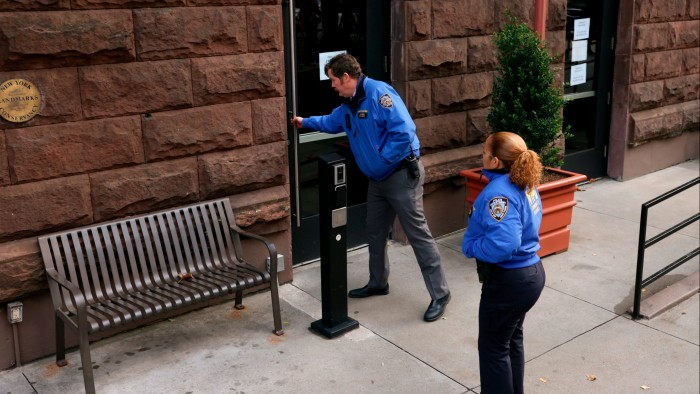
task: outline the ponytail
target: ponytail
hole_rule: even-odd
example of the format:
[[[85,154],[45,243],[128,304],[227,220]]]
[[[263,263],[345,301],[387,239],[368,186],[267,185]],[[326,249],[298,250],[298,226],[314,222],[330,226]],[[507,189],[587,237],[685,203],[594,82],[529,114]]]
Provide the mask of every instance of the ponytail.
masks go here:
[[[543,169],[539,155],[535,152],[528,149],[522,137],[512,132],[501,131],[491,134],[487,140],[490,145],[493,154],[503,163],[505,168],[508,169],[510,180],[516,185],[522,189],[531,189],[535,187],[539,184]]]
[[[526,190],[535,188],[540,182],[543,169],[540,159],[536,152],[529,150],[521,152],[512,164],[510,171],[510,178],[513,183],[522,189]]]

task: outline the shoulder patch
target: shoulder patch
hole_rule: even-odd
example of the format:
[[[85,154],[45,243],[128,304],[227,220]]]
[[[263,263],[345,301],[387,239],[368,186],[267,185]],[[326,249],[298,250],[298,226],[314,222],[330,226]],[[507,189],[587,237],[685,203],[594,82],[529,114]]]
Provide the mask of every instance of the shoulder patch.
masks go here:
[[[379,97],[378,102],[380,106],[385,108],[389,108],[393,107],[393,101],[390,95],[386,93]]]
[[[500,196],[499,197],[495,197],[491,199],[488,203],[488,207],[489,213],[493,219],[499,222],[506,216],[508,209],[508,198]]]

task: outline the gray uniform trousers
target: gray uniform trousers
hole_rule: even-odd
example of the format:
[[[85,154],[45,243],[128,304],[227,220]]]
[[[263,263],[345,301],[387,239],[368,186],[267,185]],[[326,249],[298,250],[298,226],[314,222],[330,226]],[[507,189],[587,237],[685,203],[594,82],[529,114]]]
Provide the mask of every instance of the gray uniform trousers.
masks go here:
[[[436,243],[431,234],[424,215],[423,204],[423,185],[425,177],[425,170],[423,165],[419,160],[420,175],[418,179],[411,178],[406,168],[402,168],[395,172],[388,178],[380,182],[369,180],[367,199],[367,225],[370,279],[368,284],[370,288],[384,288],[387,284],[390,271],[387,249],[388,234],[396,216],[398,216],[401,225],[409,240],[421,270],[428,291],[432,299],[438,299],[448,294],[449,291],[441,264],[441,260]]]

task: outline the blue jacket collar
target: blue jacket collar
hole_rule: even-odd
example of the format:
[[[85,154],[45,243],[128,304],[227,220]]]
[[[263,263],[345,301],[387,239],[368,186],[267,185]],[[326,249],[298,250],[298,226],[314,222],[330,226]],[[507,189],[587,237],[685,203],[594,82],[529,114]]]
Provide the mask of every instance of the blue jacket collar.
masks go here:
[[[481,171],[484,176],[486,176],[489,181],[493,181],[492,180],[501,176],[509,173],[509,169],[496,169],[492,170],[482,169]]]

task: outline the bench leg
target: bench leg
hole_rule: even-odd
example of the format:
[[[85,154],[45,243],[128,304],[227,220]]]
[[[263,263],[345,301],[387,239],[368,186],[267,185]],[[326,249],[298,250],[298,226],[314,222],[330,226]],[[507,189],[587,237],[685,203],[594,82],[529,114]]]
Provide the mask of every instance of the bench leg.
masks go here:
[[[277,279],[273,278],[270,285],[271,291],[270,290],[272,304],[274,324],[274,329],[273,333],[279,336],[283,335],[284,331],[282,327],[279,298],[278,283]]]
[[[245,307],[242,303],[242,290],[238,290],[235,294],[235,299],[234,308],[238,310],[246,309],[245,308]]]
[[[65,330],[63,321],[56,311],[55,318],[55,334],[56,356],[56,363],[59,367],[63,367],[67,365],[67,361],[65,359]]]
[[[79,334],[79,342],[85,389],[86,394],[95,394],[95,388],[93,372],[90,352],[89,341],[87,330],[87,322],[84,322],[79,316],[79,322],[78,326]]]

